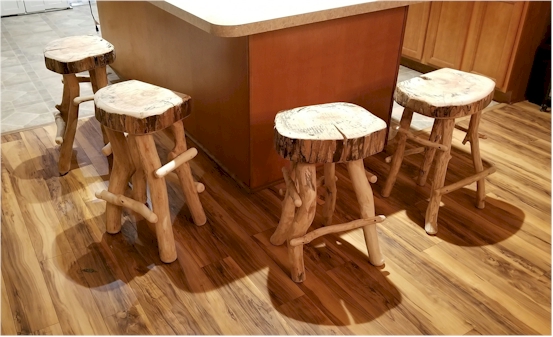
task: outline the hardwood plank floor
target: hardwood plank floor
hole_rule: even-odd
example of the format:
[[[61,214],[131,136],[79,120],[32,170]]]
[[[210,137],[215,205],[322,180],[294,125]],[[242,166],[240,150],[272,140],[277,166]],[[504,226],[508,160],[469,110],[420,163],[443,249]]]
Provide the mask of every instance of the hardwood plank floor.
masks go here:
[[[423,228],[431,181],[421,188],[415,182],[422,155],[406,157],[390,198],[379,196],[389,168],[383,159],[394,151],[395,143],[392,139],[384,152],[365,160],[365,166],[379,177],[374,187],[376,213],[388,217],[377,228],[386,265],[378,269],[369,264],[362,229],[318,238],[305,247],[306,282],[298,285],[290,280],[286,246],[272,246],[269,241],[280,215],[282,183],[254,193],[247,193],[201,151],[191,164],[193,175],[207,187],[200,197],[208,218],[207,225],[195,227],[179,187],[169,182],[168,194],[179,260],[167,265],[159,260],[156,238],[143,219],[124,210],[122,232],[116,235],[105,234],[105,202],[96,199],[93,193],[108,187],[108,163],[101,153],[102,140],[99,125],[94,119],[79,120],[70,173],[60,178],[57,171],[58,148],[53,141],[56,127],[52,125],[2,135],[2,270],[2,334],[150,334],[239,335],[432,334],[551,334],[551,116],[527,101],[511,105],[499,104],[483,113],[480,131],[488,137],[479,141],[484,161],[497,165],[497,172],[486,179],[486,208],[475,208],[475,184],[445,195],[438,217],[439,233],[428,237]],[[359,207],[345,166],[337,165],[338,195],[333,224],[358,219]],[[473,170],[469,147],[461,144],[465,133],[455,129],[452,154],[446,184],[459,180]],[[155,138],[163,162],[172,143],[162,133]],[[312,229],[322,227],[322,214],[319,206]],[[457,122],[466,128],[468,119]]]

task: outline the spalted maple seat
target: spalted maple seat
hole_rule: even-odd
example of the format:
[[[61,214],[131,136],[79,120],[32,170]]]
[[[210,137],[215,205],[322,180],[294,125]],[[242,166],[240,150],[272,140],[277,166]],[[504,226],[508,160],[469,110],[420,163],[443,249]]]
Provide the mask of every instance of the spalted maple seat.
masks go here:
[[[57,127],[57,133],[55,139],[56,143],[61,145],[58,166],[60,174],[64,175],[69,171],[73,149],[73,144],[76,131],[80,103],[91,100],[94,96],[80,96],[80,82],[90,82],[94,93],[108,84],[106,72],[106,66],[115,61],[115,51],[112,44],[96,35],[86,35],[84,36],[74,36],[57,39],[50,42],[44,48],[45,65],[47,69],[63,75],[63,94],[61,104],[55,106],[59,112],[54,114]],[[79,76],[75,74],[88,70],[90,77]],[[103,130],[104,142],[108,142]]]
[[[129,80],[105,88],[95,95],[96,117],[101,124],[115,131],[138,135],[160,131],[183,119],[190,114],[189,104],[190,96],[182,94],[178,95],[170,90],[136,80]]]
[[[291,169],[283,168],[283,172],[286,188],[279,225],[271,238],[271,243],[277,246],[287,242],[291,264],[291,278],[296,282],[305,281],[305,272],[303,258],[303,245],[323,235],[359,228],[363,228],[369,255],[369,261],[378,267],[384,263],[377,237],[376,224],[384,221],[384,216],[375,216],[374,201],[369,181],[376,182],[376,176],[364,170],[363,159],[383,150],[387,131],[386,123],[365,109],[354,104],[339,102],[301,107],[279,112],[275,118],[274,147],[282,157],[292,162]],[[361,219],[341,224],[332,225],[332,218],[336,202],[336,188],[335,163],[346,163],[360,207]],[[325,227],[306,233],[315,216],[317,187],[322,187],[325,191],[323,214]],[[324,177],[316,179],[316,163],[324,163]]]
[[[93,69],[111,64],[115,59],[115,51],[113,45],[99,36],[93,35],[87,35],[85,36],[73,36],[54,40],[50,42],[45,46],[44,51],[45,63],[47,68],[60,74],[72,74]]]
[[[443,68],[399,83],[396,88],[394,98],[396,102],[405,108],[400,123],[398,134],[397,148],[391,160],[390,172],[382,190],[382,196],[389,196],[396,179],[404,156],[412,154],[424,152],[425,157],[420,169],[418,183],[421,187],[425,185],[436,151],[439,150],[436,160],[430,201],[426,212],[425,227],[426,232],[430,234],[437,234],[437,216],[442,195],[450,192],[477,181],[477,208],[484,208],[485,190],[485,177],[495,172],[495,165],[484,170],[479,149],[479,137],[485,138],[477,132],[482,110],[492,101],[495,85],[491,79],[478,75],[447,68]],[[470,141],[474,167],[474,174],[448,186],[444,186],[445,177],[449,160],[454,128],[467,132],[463,144]],[[424,139],[414,136],[409,130],[413,113],[418,113],[435,119],[429,139]],[[455,118],[470,116],[470,121],[468,129],[455,125]],[[414,141],[424,146],[405,151],[406,140]]]
[[[187,149],[182,119],[189,115],[189,96],[175,93],[170,90],[136,80],[131,80],[111,85],[100,90],[95,94],[96,118],[105,127],[109,142],[110,151],[113,155],[113,164],[108,191],[97,192],[97,197],[107,201],[106,212],[106,230],[113,235],[121,230],[121,205],[129,208],[142,215],[152,226],[157,236],[161,261],[169,263],[177,258],[169,210],[165,177],[176,173],[195,224],[200,226],[206,223],[206,217],[198,195],[204,189],[204,185],[193,181],[189,162],[198,153],[195,148]],[[164,130],[169,132],[176,145],[168,155],[168,163],[162,166],[155,145],[153,133]],[[146,179],[150,189],[152,211],[144,206],[146,199]],[[124,191],[132,178],[133,198],[125,198]]]
[[[296,108],[278,113],[275,118],[275,146],[278,153],[284,158],[296,163],[326,163],[351,161],[365,158],[383,150],[387,131],[385,122],[361,107],[350,103],[330,103]]]

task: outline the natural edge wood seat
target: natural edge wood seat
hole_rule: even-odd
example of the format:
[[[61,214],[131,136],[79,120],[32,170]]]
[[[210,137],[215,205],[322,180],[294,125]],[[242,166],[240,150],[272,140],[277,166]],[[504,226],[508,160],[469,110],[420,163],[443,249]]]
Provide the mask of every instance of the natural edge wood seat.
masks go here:
[[[363,108],[354,104],[346,103],[330,103],[318,105],[302,107],[284,111],[275,116],[275,144],[277,152],[284,158],[294,162],[313,163],[346,162],[365,158],[381,151],[384,145],[386,134],[385,123],[379,118],[373,115]]]
[[[495,172],[495,166],[484,169],[480,155],[479,144],[479,138],[486,138],[478,133],[478,129],[482,110],[491,102],[496,84],[491,79],[481,76],[447,68],[443,68],[402,82],[397,85],[394,97],[397,103],[405,108],[401,119],[396,151],[391,159],[390,172],[381,193],[384,198],[389,196],[396,179],[404,156],[423,152],[418,148],[405,151],[406,140],[411,140],[423,146],[425,158],[421,165],[417,184],[421,186],[425,185],[437,149],[436,160],[429,204],[427,208],[425,220],[425,229],[428,234],[436,234],[438,229],[437,216],[442,195],[446,194],[469,184],[477,181],[477,208],[484,208],[485,190],[485,177]],[[451,185],[444,186],[448,163],[451,157],[451,145],[456,118],[470,116],[469,128],[462,131],[467,132],[463,144],[469,141],[471,145],[471,151],[475,173]],[[414,136],[409,130],[414,111],[435,119],[430,136],[428,140]]]
[[[281,216],[278,226],[270,240],[273,245],[282,245],[286,240],[291,264],[291,278],[296,282],[302,282],[306,279],[303,258],[303,246],[320,236],[362,227],[369,254],[369,261],[377,267],[385,263],[379,247],[376,225],[384,220],[384,216],[375,216],[374,201],[368,177],[375,183],[375,176],[366,172],[364,168],[363,159],[384,150],[386,131],[386,123],[363,108],[353,104],[340,102],[301,107],[279,112],[275,118],[275,148],[280,155],[292,162],[291,169],[282,168],[286,187]],[[342,224],[331,225],[337,196],[335,170],[336,162],[345,162],[360,206],[361,219]],[[325,197],[323,209],[324,227],[306,234],[315,216],[317,194],[316,190],[319,186],[325,189]],[[324,163],[324,177],[316,179],[316,163]]]
[[[92,99],[92,97],[80,97],[79,82],[90,82],[94,93],[108,84],[106,72],[106,66],[112,63],[115,59],[115,51],[112,44],[98,36],[92,35],[74,36],[53,40],[44,47],[44,56],[46,68],[63,75],[63,88],[62,103],[55,106],[59,112],[54,114],[57,131],[55,142],[61,145],[58,166],[60,175],[64,175],[69,171],[78,118],[79,104]],[[89,71],[90,78],[77,76],[76,74],[83,71]],[[104,142],[108,142],[103,129]]]
[[[48,69],[61,74],[73,74],[109,65],[115,61],[115,51],[113,45],[99,36],[93,35],[87,35],[83,36],[74,36],[57,39],[50,42],[45,46],[44,50],[45,64]]]
[[[97,107],[95,111],[96,117],[105,126],[115,131],[133,134],[146,134],[162,130],[183,119],[190,114],[189,103],[190,97],[184,94],[178,95],[170,90],[135,80],[129,80],[110,87],[110,89],[98,93],[95,98],[95,103]]]
[[[97,193],[97,197],[107,201],[106,210],[106,229],[108,233],[115,234],[121,230],[121,206],[128,207],[147,219],[156,233],[161,261],[168,263],[173,262],[177,257],[170,216],[165,178],[175,171],[183,191],[194,222],[199,226],[206,223],[206,217],[198,195],[203,189],[194,182],[188,162],[198,153],[194,148],[187,149],[182,119],[189,114],[189,96],[182,94],[178,95],[170,90],[135,80],[131,80],[111,85],[100,90],[95,94],[96,118],[105,127],[113,157],[113,164],[108,191]],[[153,132],[169,130],[175,144],[168,156],[168,163],[162,166],[154,143]],[[150,189],[152,211],[142,206],[146,201],[146,179]],[[130,180],[132,180],[132,199],[125,198],[123,194]]]

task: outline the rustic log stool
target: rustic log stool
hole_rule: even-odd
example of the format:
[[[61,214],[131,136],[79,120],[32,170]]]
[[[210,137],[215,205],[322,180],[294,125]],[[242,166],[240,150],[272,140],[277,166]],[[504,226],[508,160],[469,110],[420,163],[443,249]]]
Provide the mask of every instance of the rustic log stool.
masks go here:
[[[63,75],[64,88],[61,105],[55,105],[59,112],[54,115],[57,128],[55,142],[61,145],[58,166],[59,171],[62,176],[68,173],[70,166],[74,139],[77,125],[79,104],[83,102],[93,100],[94,96],[79,97],[80,93],[79,82],[91,82],[94,93],[107,85],[106,65],[111,64],[115,59],[114,47],[107,41],[98,36],[92,35],[88,36],[75,36],[57,39],[48,43],[44,50],[45,65],[48,69]],[[76,74],[88,70],[90,77],[77,77]],[[104,133],[104,142],[106,138]]]
[[[434,175],[431,195],[425,218],[425,229],[428,234],[436,234],[438,229],[437,218],[442,195],[453,191],[477,181],[477,207],[483,209],[485,204],[485,177],[495,172],[496,168],[492,165],[484,171],[479,148],[479,137],[485,138],[477,132],[481,116],[481,111],[492,101],[495,85],[493,81],[485,77],[447,68],[443,68],[400,83],[396,88],[394,98],[396,102],[405,108],[400,123],[397,148],[391,160],[390,172],[382,191],[382,196],[388,197],[394,184],[404,156],[416,153],[425,152],[425,157],[420,169],[417,185],[424,186],[437,149],[438,151],[434,171]],[[450,185],[444,186],[448,163],[451,157],[451,146],[454,127],[467,132],[462,144],[470,141],[475,174]],[[409,130],[412,117],[414,112],[430,117],[435,118],[429,140],[422,139],[413,135]],[[471,115],[468,129],[455,125],[455,119]],[[406,151],[405,146],[408,139],[424,146]]]
[[[115,234],[121,230],[121,206],[127,207],[142,215],[148,221],[155,224],[155,230],[158,241],[161,261],[168,263],[172,262],[177,258],[170,216],[165,176],[175,170],[178,177],[195,224],[199,226],[206,223],[206,217],[197,192],[204,189],[194,182],[188,162],[198,153],[195,148],[187,149],[184,129],[182,121],[189,113],[189,96],[175,93],[170,90],[134,80],[111,85],[98,91],[94,97],[96,107],[95,114],[99,122],[105,127],[113,157],[113,165],[108,190],[97,193],[97,197],[107,201],[106,210],[106,228],[108,233]],[[170,129],[176,145],[168,155],[169,162],[162,166],[155,146],[153,133],[166,129]],[[146,178],[149,185],[153,212],[145,206],[146,198]],[[132,176],[132,199],[123,195]]]
[[[364,170],[363,159],[383,150],[386,134],[386,123],[360,106],[348,103],[329,103],[296,108],[279,112],[275,118],[275,146],[278,153],[284,158],[292,162],[292,169],[283,168],[283,172],[286,188],[280,221],[276,230],[270,240],[273,245],[280,245],[287,241],[289,256],[291,264],[291,278],[296,282],[303,282],[305,278],[302,246],[323,235],[363,227],[370,263],[378,267],[384,263],[377,237],[376,224],[385,220],[384,216],[375,216],[374,200],[369,181],[376,182],[376,176]],[[346,163],[361,211],[361,219],[338,225],[331,225],[336,202],[336,191],[335,163]],[[325,188],[325,202],[323,207],[324,227],[306,233],[314,218],[316,209],[316,190],[319,185]],[[316,166],[319,162],[324,164],[324,176],[316,180]]]

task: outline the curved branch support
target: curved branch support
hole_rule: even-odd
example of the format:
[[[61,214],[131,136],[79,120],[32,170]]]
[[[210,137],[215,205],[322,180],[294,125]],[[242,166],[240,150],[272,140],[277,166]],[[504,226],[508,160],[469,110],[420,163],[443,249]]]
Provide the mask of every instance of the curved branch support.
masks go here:
[[[361,219],[375,218],[374,197],[369,183],[366,177],[363,162],[363,160],[355,160],[357,161],[348,162],[347,165],[348,170],[361,211]],[[369,224],[363,227],[364,234],[369,256],[369,262],[375,266],[380,266],[384,264],[384,259],[381,252],[378,239],[378,235],[376,229],[376,223],[372,224]]]
[[[291,277],[294,282],[303,282],[305,279],[305,271],[303,255],[303,244],[296,246],[290,245],[290,240],[304,235],[311,224],[315,216],[316,206],[316,165],[312,164],[308,164],[298,163],[296,169],[296,178],[299,188],[299,194],[302,200],[302,204],[295,214],[292,226],[289,231],[288,240],[288,249],[291,266]]]
[[[157,223],[158,219],[157,215],[150,210],[147,206],[137,201],[124,196],[125,195],[116,195],[105,190],[100,192],[96,192],[95,196],[100,199],[104,200],[109,203],[121,207],[125,207],[141,215],[148,221],[152,223]]]
[[[191,169],[187,159],[174,168],[179,179],[183,192],[194,222],[198,227],[203,225],[208,221],[198,195],[198,188],[193,179]],[[195,148],[187,149],[184,127],[182,121],[178,121],[169,127],[174,135],[175,145],[172,151],[168,155],[169,160],[175,160],[175,164],[177,164],[177,158],[181,157],[180,161],[187,158],[185,157],[191,154],[197,155],[197,151]]]

